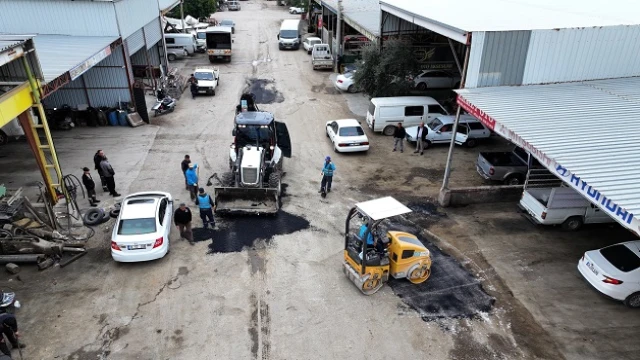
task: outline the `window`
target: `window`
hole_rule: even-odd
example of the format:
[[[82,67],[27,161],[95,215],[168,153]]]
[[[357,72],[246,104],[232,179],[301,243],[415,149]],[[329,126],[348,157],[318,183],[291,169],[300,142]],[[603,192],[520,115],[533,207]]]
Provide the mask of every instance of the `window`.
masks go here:
[[[406,106],[404,112],[405,112],[404,116],[423,116],[424,114],[424,107],[422,106]]]
[[[158,217],[159,215],[159,222],[161,226],[163,223],[166,212],[166,210],[168,202],[166,198],[163,198],[160,203],[159,208],[159,212]]]
[[[463,134],[465,135],[469,133],[469,128],[464,124],[459,124],[458,128],[456,129],[457,131],[457,133]]]
[[[136,235],[147,234],[156,232],[156,218],[143,218],[141,219],[129,219],[121,220],[118,229],[118,235]]]
[[[435,118],[435,119],[428,123],[427,125],[430,129],[435,131],[436,130],[443,124],[441,120],[439,118]]]
[[[175,44],[175,39],[173,38],[165,38],[166,44]]]
[[[392,260],[395,262],[397,262],[398,258],[398,255],[396,253],[392,253]]]
[[[529,155],[526,151],[519,147],[516,147],[513,152],[513,153],[526,163],[528,162]]]
[[[437,105],[429,105],[428,108],[428,112],[431,114],[447,114],[447,113],[441,106]]]
[[[376,105],[372,102],[370,102],[368,109],[368,113],[373,116],[375,115],[375,113]]]
[[[637,254],[626,246],[622,244],[619,244],[611,246],[599,250],[603,257],[619,270],[623,272],[629,272],[634,270],[640,267],[640,258],[638,254]]]
[[[469,122],[467,124],[471,130],[483,130],[486,128],[479,122]]]
[[[212,72],[211,73],[207,72],[196,72],[195,71],[194,76],[197,80],[212,81],[214,80],[214,76]]]
[[[443,125],[439,130],[441,132],[451,132],[452,130],[452,125],[450,124],[445,124],[447,125]]]
[[[347,137],[352,136],[360,136],[364,135],[364,132],[362,128],[358,126],[355,126],[351,127],[344,127],[339,129],[339,136],[343,136]]]
[[[414,253],[414,250],[404,250],[402,253],[402,259],[407,259],[413,257]]]
[[[339,128],[337,123],[335,122],[334,121],[331,125],[332,131],[333,129],[334,134],[337,134],[338,132],[338,128]]]

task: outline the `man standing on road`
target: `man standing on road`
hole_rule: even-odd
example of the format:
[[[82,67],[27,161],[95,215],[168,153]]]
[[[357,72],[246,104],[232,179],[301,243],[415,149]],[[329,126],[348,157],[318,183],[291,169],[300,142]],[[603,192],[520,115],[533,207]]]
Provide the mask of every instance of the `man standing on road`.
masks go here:
[[[193,163],[189,163],[188,168],[185,173],[188,188],[189,188],[191,200],[196,200],[197,191],[198,187],[198,180],[197,169],[198,165]]]
[[[402,152],[403,154],[403,149],[404,145],[403,144],[406,133],[405,129],[402,125],[402,123],[398,123],[394,133],[394,146],[393,151],[395,152],[399,144],[401,154]]]
[[[115,187],[116,187],[114,177],[115,173],[113,169],[106,156],[103,156],[102,160],[100,163],[100,167],[105,177],[107,185],[110,195],[116,197],[122,195],[116,192]]]
[[[185,181],[185,186],[186,190],[189,190],[189,186],[187,181],[186,172],[188,169],[191,162],[190,157],[189,155],[185,155],[184,159],[181,163],[181,167]]]
[[[90,206],[95,207],[101,201],[96,199],[95,182],[94,182],[90,173],[90,169],[88,167],[84,167],[83,170],[84,172],[82,176],[82,181],[87,191],[87,195],[89,199]]]
[[[97,171],[100,178],[102,187],[104,192],[108,191],[106,180],[103,174],[102,175],[102,170],[100,166],[100,162],[102,161],[102,157],[104,157],[104,153],[102,150],[98,150],[94,156],[94,160],[95,170]]]
[[[212,229],[215,228],[215,222],[213,214],[213,210],[215,209],[215,205],[210,195],[206,194],[204,188],[199,188],[199,193],[196,199],[196,203],[199,207],[200,212],[200,216],[202,220],[204,229],[207,229],[209,224],[211,224]]]
[[[321,183],[321,187],[319,193],[321,193],[326,190],[327,193],[331,191],[332,180],[333,174],[336,169],[335,165],[331,161],[330,156],[326,156],[322,171],[322,175],[323,175]]]
[[[11,357],[11,353],[6,343],[5,338],[11,343],[13,349],[19,348],[23,348],[26,346],[22,343],[18,343],[18,339],[20,335],[18,331],[17,319],[14,314],[7,313],[3,307],[0,311],[3,311],[0,315],[0,326],[2,333],[0,336],[0,352]]]
[[[423,155],[424,147],[424,145],[427,140],[426,140],[428,132],[424,122],[421,122],[420,126],[417,128],[416,145],[416,150],[413,152],[416,153],[420,152],[420,155]]]
[[[178,229],[181,237],[187,239],[191,243],[193,243],[193,236],[191,224],[192,218],[192,214],[190,210],[185,203],[180,203],[179,207],[175,210],[174,215],[174,222]]]
[[[196,99],[195,98],[198,92],[198,81],[195,77],[194,74],[191,74],[191,77],[190,77],[188,82],[190,83],[190,90],[192,94],[192,99]]]

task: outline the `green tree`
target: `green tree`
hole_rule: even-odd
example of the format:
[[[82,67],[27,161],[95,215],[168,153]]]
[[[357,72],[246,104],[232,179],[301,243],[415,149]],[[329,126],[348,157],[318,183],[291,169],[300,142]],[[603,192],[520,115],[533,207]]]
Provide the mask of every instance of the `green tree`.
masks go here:
[[[354,79],[356,86],[372,97],[389,96],[400,96],[409,94],[413,87],[413,77],[419,72],[420,67],[412,52],[410,47],[400,41],[392,39],[385,42],[383,50],[380,54],[375,44],[368,45],[362,49],[362,59],[359,63]]]
[[[183,8],[184,12],[184,16],[190,15],[195,18],[200,19],[205,18],[209,18],[211,14],[215,13],[217,9],[218,4],[218,0],[184,0]],[[171,12],[170,16],[176,18],[180,18],[180,7],[176,6]]]

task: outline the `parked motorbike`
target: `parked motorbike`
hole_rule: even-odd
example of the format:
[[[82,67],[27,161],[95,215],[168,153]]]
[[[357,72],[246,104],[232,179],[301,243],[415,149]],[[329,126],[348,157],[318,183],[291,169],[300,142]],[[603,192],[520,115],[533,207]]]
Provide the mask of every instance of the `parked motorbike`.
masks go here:
[[[176,104],[176,100],[167,95],[163,89],[159,89],[157,92],[157,99],[156,104],[151,108],[154,112],[154,116],[156,116],[171,112],[175,109]]]
[[[0,304],[0,308],[1,308],[0,312],[14,313],[17,308],[18,310],[21,306],[20,302],[16,299],[16,295],[14,291],[8,290],[0,290],[1,296],[2,296],[2,300]]]

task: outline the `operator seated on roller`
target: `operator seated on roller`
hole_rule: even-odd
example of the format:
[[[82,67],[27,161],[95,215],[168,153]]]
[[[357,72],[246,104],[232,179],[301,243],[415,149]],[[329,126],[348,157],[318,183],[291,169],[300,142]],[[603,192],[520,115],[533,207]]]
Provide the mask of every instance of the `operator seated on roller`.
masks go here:
[[[380,254],[384,253],[384,244],[380,241],[374,241],[374,236],[372,232],[368,230],[368,226],[366,223],[362,223],[364,224],[360,227],[359,236],[364,242],[365,240],[365,235],[368,231],[366,238],[367,247],[369,248],[373,248],[375,244],[375,248]]]

